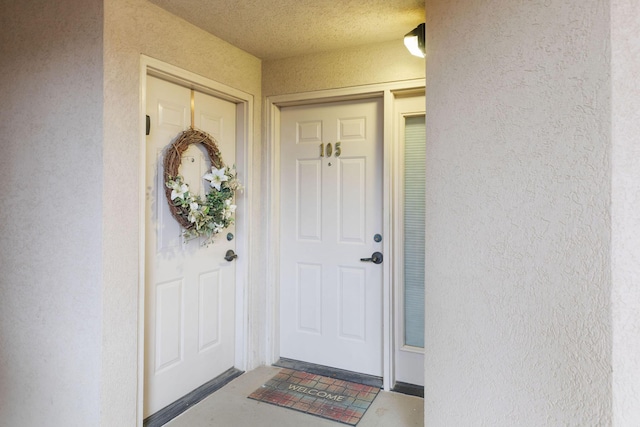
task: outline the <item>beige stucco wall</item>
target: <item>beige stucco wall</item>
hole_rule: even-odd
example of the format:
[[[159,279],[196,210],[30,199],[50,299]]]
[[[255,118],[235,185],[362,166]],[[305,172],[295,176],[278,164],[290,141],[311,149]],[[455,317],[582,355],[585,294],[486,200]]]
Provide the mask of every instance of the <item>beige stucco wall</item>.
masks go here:
[[[613,0],[611,4],[611,25],[612,103],[612,215],[612,253],[613,281],[612,304],[613,332],[613,406],[615,426],[640,426],[640,131],[640,30],[640,0]]]
[[[611,97],[608,2],[596,0],[560,0],[451,2],[444,0],[427,0],[427,162],[426,335],[425,424],[432,427],[477,425],[506,426],[610,425],[612,412],[611,227]]]
[[[477,3],[428,0],[428,164],[430,212],[427,221],[427,342],[425,404],[427,425],[612,425],[640,425],[638,382],[640,363],[638,267],[640,248],[638,137],[639,12],[638,0],[612,0],[610,35],[608,2],[589,0]],[[135,425],[137,392],[139,121],[139,60],[142,53],[255,95],[254,155],[260,157],[260,95],[274,95],[424,77],[423,61],[409,57],[395,43],[266,63],[261,77],[260,61],[142,0],[116,0],[103,2],[64,0],[4,2],[0,22],[0,71],[4,101],[0,121],[0,231],[0,425]],[[253,329],[252,363],[260,363],[266,332]],[[261,162],[254,162],[253,209],[265,208],[260,201]],[[251,300],[259,307],[261,284],[252,283]],[[259,252],[264,237],[254,228],[255,246]],[[262,277],[263,265],[252,260],[255,277]],[[609,80],[609,56],[613,70],[613,85]]]
[[[260,131],[261,61],[143,0],[114,0],[105,2],[104,95],[104,151],[103,228],[105,237],[103,246],[104,270],[103,397],[102,402],[103,424],[107,426],[132,426],[136,419],[137,368],[139,225],[140,122],[139,117],[140,93],[140,53],[149,56],[254,95],[254,134],[255,152],[259,156]],[[260,160],[252,164],[253,181],[247,187],[255,212],[248,213],[257,219],[260,200]],[[251,230],[253,249],[258,253],[261,243],[259,224],[254,224],[256,228]],[[252,264],[254,277],[260,277],[260,262]],[[260,292],[261,287],[249,283],[250,289]],[[261,301],[259,295],[251,294],[251,298]],[[261,362],[256,355],[252,363]],[[252,336],[261,335],[252,331]]]
[[[30,1],[3,1],[0,16],[0,92],[3,98],[0,113],[0,240],[0,426],[94,426],[100,423],[102,251],[102,82],[102,34],[103,4],[96,0],[62,0],[54,2]]]
[[[283,59],[263,61],[262,94],[268,96],[347,87],[423,78],[425,77],[424,59],[411,56],[404,46],[402,37],[396,41],[363,46],[322,53]]]

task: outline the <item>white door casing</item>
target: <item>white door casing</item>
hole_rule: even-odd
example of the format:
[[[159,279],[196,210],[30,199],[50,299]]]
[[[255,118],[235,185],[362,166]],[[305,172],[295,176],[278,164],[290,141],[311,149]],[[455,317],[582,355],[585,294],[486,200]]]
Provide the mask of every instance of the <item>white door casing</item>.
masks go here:
[[[234,233],[234,229],[227,229],[208,247],[202,246],[200,239],[184,242],[180,227],[170,214],[165,197],[162,173],[162,152],[190,123],[191,90],[184,87],[147,75],[146,103],[147,113],[151,119],[151,134],[147,137],[146,154],[145,286],[145,334],[144,417],[156,412],[234,365],[235,337],[235,264],[223,260],[226,250],[235,248],[234,241],[228,241],[225,237],[228,232]],[[236,125],[236,107],[234,103],[196,92],[194,96],[195,106],[194,123],[196,127],[209,133],[217,140],[226,164],[231,165],[235,163]],[[210,167],[206,153],[200,146],[192,146],[184,153],[180,171],[192,190],[204,194],[208,189],[202,177]]]
[[[360,261],[383,249],[383,244],[374,240],[374,235],[383,233],[382,185],[383,181],[382,116],[383,103],[381,98],[281,108],[280,124],[280,356],[378,376],[383,374],[382,324],[382,281],[383,265]]]

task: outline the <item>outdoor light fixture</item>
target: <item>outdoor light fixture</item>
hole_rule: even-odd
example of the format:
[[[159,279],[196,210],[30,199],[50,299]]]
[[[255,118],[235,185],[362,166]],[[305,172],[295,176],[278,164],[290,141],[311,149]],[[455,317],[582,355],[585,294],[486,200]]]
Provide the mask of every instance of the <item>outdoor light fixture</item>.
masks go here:
[[[408,33],[404,37],[404,43],[407,48],[412,55],[423,58],[425,57],[425,23],[421,23],[414,29]]]

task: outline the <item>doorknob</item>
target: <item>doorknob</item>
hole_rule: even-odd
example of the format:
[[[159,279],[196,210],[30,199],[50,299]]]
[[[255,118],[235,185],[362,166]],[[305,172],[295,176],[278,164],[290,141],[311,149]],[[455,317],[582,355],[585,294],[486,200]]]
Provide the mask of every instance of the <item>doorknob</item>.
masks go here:
[[[375,264],[381,264],[383,261],[383,254],[379,252],[374,252],[370,258],[361,258],[360,261],[367,262],[372,262]]]
[[[230,250],[227,251],[224,257],[225,260],[229,262],[230,262],[237,258],[238,256],[238,255],[234,253],[234,251],[230,249]]]

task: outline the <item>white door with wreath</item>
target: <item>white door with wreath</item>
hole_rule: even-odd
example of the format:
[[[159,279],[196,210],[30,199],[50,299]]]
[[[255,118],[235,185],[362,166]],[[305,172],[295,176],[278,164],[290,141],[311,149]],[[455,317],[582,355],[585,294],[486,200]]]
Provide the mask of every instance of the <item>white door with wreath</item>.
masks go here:
[[[150,121],[150,132],[146,140],[145,294],[145,345],[144,414],[145,418],[179,399],[234,366],[235,353],[235,263],[230,251],[235,251],[233,199],[222,193],[233,184],[232,166],[235,161],[236,137],[236,104],[198,92],[193,93],[190,89],[148,75],[147,81],[146,108]],[[214,158],[211,146],[186,141],[185,147],[171,146],[183,132],[191,126],[209,134],[219,149],[225,167]],[[176,155],[170,163],[182,178],[165,177],[163,163],[167,154]]]

